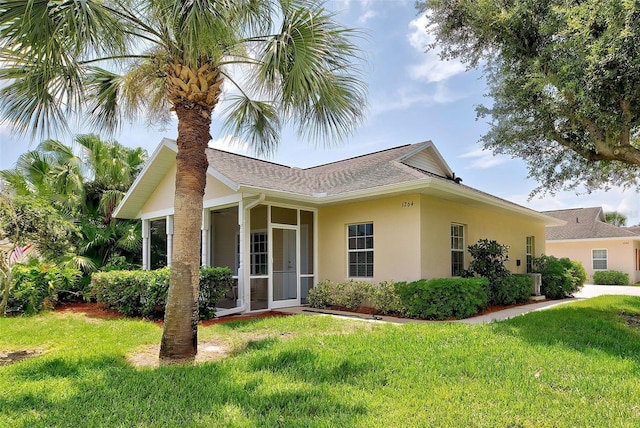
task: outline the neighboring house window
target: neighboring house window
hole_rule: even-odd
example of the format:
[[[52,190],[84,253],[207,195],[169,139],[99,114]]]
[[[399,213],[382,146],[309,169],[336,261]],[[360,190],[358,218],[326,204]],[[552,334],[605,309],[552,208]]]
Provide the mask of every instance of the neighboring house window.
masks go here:
[[[526,236],[526,272],[528,273],[532,272],[533,268],[533,259],[535,252],[535,240],[534,236]]]
[[[592,249],[592,265],[594,270],[607,270],[607,249]]]
[[[257,232],[251,234],[250,249],[251,247],[250,261],[251,275],[268,275],[268,237],[267,232]]]
[[[464,247],[465,243],[464,236],[464,225],[458,224],[451,224],[451,276],[460,276],[464,268]]]
[[[360,224],[348,225],[348,255],[349,277],[373,277],[373,259],[374,255],[373,248],[373,223],[364,223]]]

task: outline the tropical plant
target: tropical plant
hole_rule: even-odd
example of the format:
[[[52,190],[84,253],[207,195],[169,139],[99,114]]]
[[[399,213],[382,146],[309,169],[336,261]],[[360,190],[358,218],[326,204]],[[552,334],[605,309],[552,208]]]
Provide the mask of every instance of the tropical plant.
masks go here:
[[[613,212],[606,212],[605,214],[605,218],[606,222],[614,225],[619,227],[623,227],[625,226],[627,221],[627,217],[623,214],[619,212],[615,211],[611,211]]]
[[[442,59],[459,59],[471,67],[482,66],[487,77],[488,95],[493,99],[491,105],[477,108],[478,118],[491,117],[490,128],[481,140],[486,149],[524,159],[528,166],[530,176],[538,180],[541,185],[533,192],[553,192],[560,189],[573,190],[579,183],[590,189],[603,188],[613,185],[637,186],[640,176],[640,91],[640,46],[637,41],[640,34],[640,4],[634,1],[604,0],[567,1],[563,0],[516,0],[498,1],[456,0],[419,0],[416,6],[425,14],[427,30],[435,36],[430,48],[440,49]]]
[[[161,0],[129,0],[66,2],[47,2],[0,0],[0,58],[3,62],[0,79],[7,82],[0,92],[0,114],[19,131],[54,131],[67,126],[67,112],[84,112],[93,126],[114,130],[126,118],[136,119],[143,110],[151,120],[166,120],[173,110],[178,122],[174,224],[174,253],[160,356],[161,361],[174,362],[193,359],[197,351],[199,253],[192,251],[192,242],[199,242],[204,188],[208,163],[205,152],[209,140],[212,113],[223,96],[227,101],[225,128],[243,139],[259,154],[270,154],[277,145],[283,123],[298,125],[299,136],[324,142],[342,139],[361,121],[365,102],[365,86],[355,75],[354,59],[360,54],[351,40],[355,33],[339,25],[319,1],[283,0],[195,0],[184,2]]]
[[[509,246],[498,243],[497,241],[484,238],[474,244],[469,246],[468,250],[472,258],[465,276],[471,276],[475,275],[489,279],[488,292],[490,304],[506,304],[503,297],[513,294],[508,291],[511,284],[504,279],[511,275],[510,271],[506,268],[505,264],[508,260],[508,252]]]

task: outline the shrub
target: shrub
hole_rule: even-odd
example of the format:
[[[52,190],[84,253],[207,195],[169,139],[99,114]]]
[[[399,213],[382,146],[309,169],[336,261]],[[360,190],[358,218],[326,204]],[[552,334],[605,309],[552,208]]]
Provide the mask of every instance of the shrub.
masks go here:
[[[541,291],[547,298],[557,299],[567,297],[580,290],[586,279],[586,273],[580,263],[574,262],[567,258],[563,258],[559,259],[553,256],[547,256],[543,255],[537,258],[534,258],[533,263],[535,272],[541,273],[542,279]]]
[[[533,286],[533,279],[525,275],[510,275],[500,279],[499,285],[494,290],[494,298],[497,304],[508,305],[527,302],[532,294]]]
[[[332,305],[332,295],[335,285],[332,281],[324,280],[315,285],[316,286],[309,290],[307,300],[310,307],[319,309],[323,309],[327,307]]]
[[[619,271],[612,270],[610,271],[600,271],[594,272],[593,277],[594,284],[601,285],[629,285],[629,274]]]
[[[372,286],[369,282],[350,280],[348,282],[336,284],[335,293],[333,297],[333,305],[343,307],[352,310],[362,307],[368,299],[371,294]]]
[[[396,283],[389,281],[384,281],[376,285],[372,285],[370,299],[372,306],[381,314],[390,314],[394,313],[399,314],[403,313],[403,307],[397,289]]]
[[[97,301],[128,316],[140,316],[148,318],[162,318],[164,311],[169,285],[170,268],[166,267],[161,269],[150,271],[114,271],[93,273],[92,282]],[[201,267],[200,272],[200,286],[199,303],[200,319],[210,319],[215,317],[215,304],[228,290],[233,284],[233,278],[230,270],[226,268]]]
[[[488,292],[490,304],[509,304],[504,302],[512,299],[510,290],[503,290],[502,288],[511,284],[502,280],[510,275],[504,264],[508,259],[508,246],[500,244],[494,240],[480,239],[477,243],[468,247],[468,251],[472,257],[469,267],[464,276],[471,276],[476,275],[488,279]]]
[[[12,267],[12,282],[7,307],[8,311],[30,315],[35,314],[44,309],[53,309],[58,301],[58,294],[70,290],[75,290],[78,286],[81,275],[80,271],[74,268],[62,267],[48,263],[42,263],[36,259],[32,259],[28,264],[17,264]]]
[[[410,283],[398,283],[396,287],[406,315],[415,318],[434,319],[465,318],[473,315],[486,308],[488,301],[488,278],[441,278],[440,279],[424,280],[415,281]]]

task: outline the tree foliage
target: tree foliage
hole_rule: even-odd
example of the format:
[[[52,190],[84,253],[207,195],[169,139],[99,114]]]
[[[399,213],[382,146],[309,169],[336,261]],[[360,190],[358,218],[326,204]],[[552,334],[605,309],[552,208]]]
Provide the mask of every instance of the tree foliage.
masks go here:
[[[640,6],[638,2],[619,0],[562,1],[558,0],[511,0],[498,2],[470,0],[424,0],[416,2],[418,9],[427,15],[427,29],[436,36],[429,48],[440,47],[443,59],[460,59],[470,67],[482,66],[487,78],[488,94],[494,100],[492,105],[478,107],[478,118],[490,118],[490,129],[482,138],[483,147],[497,154],[506,154],[524,159],[528,165],[529,175],[539,181],[541,185],[532,193],[573,189],[581,183],[589,190],[615,185],[636,186],[640,175],[640,45]]]
[[[627,217],[623,214],[619,212],[615,211],[611,211],[613,212],[609,212],[605,213],[605,218],[606,222],[614,225],[619,227],[623,227],[625,226],[627,221]]]

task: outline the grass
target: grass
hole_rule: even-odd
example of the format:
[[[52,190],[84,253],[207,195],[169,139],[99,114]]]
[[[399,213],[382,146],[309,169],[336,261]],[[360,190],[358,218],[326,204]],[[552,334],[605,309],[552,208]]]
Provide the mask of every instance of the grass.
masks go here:
[[[161,332],[156,324],[139,321],[87,319],[80,315],[48,313],[37,317],[0,319],[0,351],[39,348],[43,355],[0,368],[0,427],[104,426],[115,427],[280,427],[450,427],[473,426],[502,427],[640,427],[640,330],[627,326],[623,314],[640,314],[640,297],[607,296],[533,313],[503,322],[480,325],[437,323],[401,325],[377,324],[319,316],[271,318],[209,326],[199,330],[202,341],[214,338],[233,344],[234,354],[225,360],[197,365],[138,369],[127,364],[125,356],[159,340]]]

